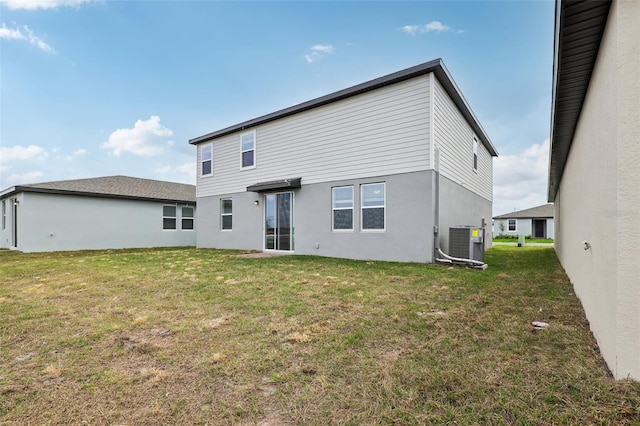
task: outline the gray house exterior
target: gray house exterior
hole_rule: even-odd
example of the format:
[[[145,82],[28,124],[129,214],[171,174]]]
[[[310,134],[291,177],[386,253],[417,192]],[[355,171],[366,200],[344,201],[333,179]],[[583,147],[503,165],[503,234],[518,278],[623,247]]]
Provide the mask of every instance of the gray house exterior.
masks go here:
[[[0,248],[31,252],[176,246],[195,246],[195,186],[175,183],[121,176],[60,181],[14,186],[0,192]]]
[[[555,49],[548,200],[554,202],[556,227],[555,250],[582,303],[592,331],[598,342],[603,357],[616,379],[640,379],[640,119],[640,1],[608,1],[557,1],[556,6]]]
[[[197,199],[199,212],[196,247],[247,249],[361,259],[432,262],[434,258],[434,230],[439,230],[439,242],[446,252],[449,226],[480,224],[491,217],[492,201],[493,159],[497,152],[441,60],[438,59],[192,139],[190,143],[197,146]]]
[[[552,203],[501,215],[494,217],[494,235],[520,235],[531,236],[535,238],[554,238],[554,207]]]

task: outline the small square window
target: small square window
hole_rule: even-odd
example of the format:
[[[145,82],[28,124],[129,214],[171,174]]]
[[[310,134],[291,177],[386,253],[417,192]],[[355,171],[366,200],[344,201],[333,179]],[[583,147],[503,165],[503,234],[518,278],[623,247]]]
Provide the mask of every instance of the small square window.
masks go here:
[[[183,231],[184,230],[193,230],[194,228],[194,211],[193,207],[189,206],[183,206],[182,209],[182,218],[181,223]]]
[[[177,206],[164,205],[163,208],[163,230],[175,230],[177,222]]]

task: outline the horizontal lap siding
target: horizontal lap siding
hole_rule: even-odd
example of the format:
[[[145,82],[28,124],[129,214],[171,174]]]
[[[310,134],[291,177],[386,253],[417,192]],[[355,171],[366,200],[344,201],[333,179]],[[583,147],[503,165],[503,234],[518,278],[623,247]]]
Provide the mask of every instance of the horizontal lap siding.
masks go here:
[[[434,142],[440,153],[440,171],[442,175],[480,195],[488,200],[492,201],[493,174],[492,169],[493,158],[478,137],[478,168],[477,172],[473,170],[473,140],[474,132],[437,79],[435,79],[434,90]]]
[[[252,128],[256,133],[256,169],[240,170],[240,131],[214,140],[214,176],[202,178],[199,170],[198,197],[243,191],[250,185],[260,182],[298,177],[306,184],[427,170],[429,166],[429,93],[428,76],[422,76],[300,113]]]

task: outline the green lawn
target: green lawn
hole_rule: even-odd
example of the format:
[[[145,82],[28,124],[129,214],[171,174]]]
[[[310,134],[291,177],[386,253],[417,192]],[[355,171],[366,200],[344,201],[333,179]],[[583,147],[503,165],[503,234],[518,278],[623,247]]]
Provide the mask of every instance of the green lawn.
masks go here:
[[[446,266],[356,261],[300,256],[244,258],[231,251],[184,249],[133,250],[38,254],[0,251],[0,424],[16,425],[67,424],[115,425],[204,424],[533,424],[627,424],[640,422],[640,383],[613,380],[606,370],[579,303],[551,248],[496,247],[485,254],[490,267],[485,271]],[[530,323],[536,320],[550,323],[545,330],[534,330]]]
[[[528,238],[525,240],[525,244],[528,243],[544,243],[553,244],[554,240],[553,239],[541,238]],[[493,237],[493,242],[504,242],[517,244],[519,239],[515,238],[507,238],[495,237],[494,239]]]

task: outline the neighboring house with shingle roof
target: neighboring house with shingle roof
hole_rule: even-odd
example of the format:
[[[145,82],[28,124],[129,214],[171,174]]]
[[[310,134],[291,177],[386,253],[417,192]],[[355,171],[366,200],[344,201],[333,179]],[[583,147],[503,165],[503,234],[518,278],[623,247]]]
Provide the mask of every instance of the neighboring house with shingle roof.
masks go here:
[[[0,248],[16,249],[26,252],[172,246],[195,246],[195,218],[196,190],[194,185],[176,183],[123,176],[103,177],[39,183],[13,186],[0,192]]]
[[[493,217],[494,221],[494,235],[530,235],[536,238],[554,238],[554,207],[552,203],[539,206]]]

